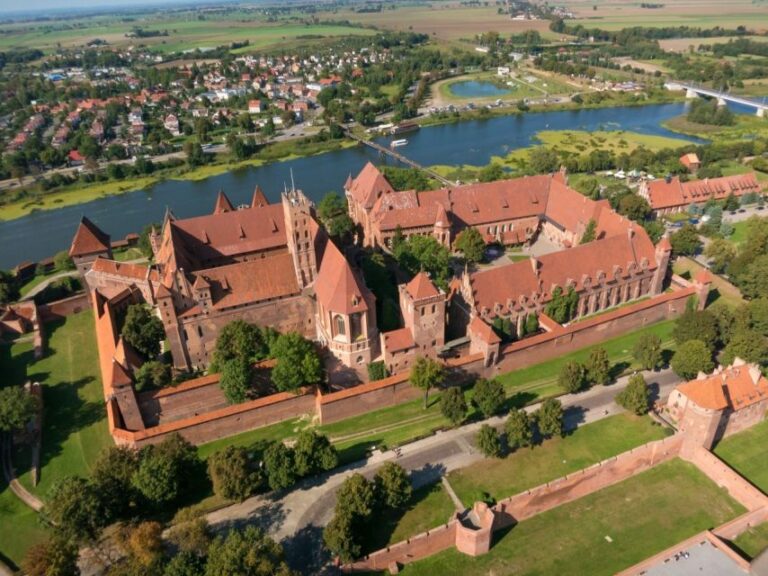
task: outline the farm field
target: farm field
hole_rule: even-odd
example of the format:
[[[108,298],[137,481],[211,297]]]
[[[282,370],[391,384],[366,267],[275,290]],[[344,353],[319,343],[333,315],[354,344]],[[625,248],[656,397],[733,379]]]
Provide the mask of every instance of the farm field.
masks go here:
[[[316,42],[323,38],[357,35],[373,35],[375,31],[355,27],[335,25],[308,25],[288,23],[275,25],[257,21],[220,20],[200,21],[196,19],[170,19],[150,16],[130,23],[96,18],[86,20],[82,27],[73,28],[55,21],[46,25],[34,24],[24,27],[20,25],[0,27],[0,49],[15,48],[38,48],[44,51],[51,51],[59,45],[66,47],[81,46],[98,37],[114,45],[125,46],[137,43],[144,44],[164,53],[188,50],[211,48],[235,42],[250,41],[245,51],[280,45],[286,47],[305,41]],[[149,30],[167,30],[170,35],[137,39],[125,37],[136,25]]]
[[[583,0],[566,0],[562,3],[577,15],[573,23],[610,30],[617,30],[625,27],[638,26],[660,27],[671,26],[687,26],[707,28],[718,26],[726,28],[734,28],[740,25],[759,31],[768,29],[768,11],[763,3],[746,0],[735,0],[727,3],[727,11],[723,11],[724,5],[722,1],[714,0],[670,0],[663,2],[664,7],[656,9],[641,8],[638,2],[631,0],[605,0],[601,1]]]
[[[691,38],[683,38],[665,39],[659,40],[660,47],[666,51],[677,52],[681,53],[689,51],[690,45],[696,49],[702,44],[706,45],[723,44],[733,40],[733,37],[723,36],[718,37],[702,38],[695,37]],[[768,37],[762,36],[743,36],[742,38],[761,42],[768,41]]]
[[[451,574],[474,575],[501,574],[534,575],[554,574],[565,575],[608,575],[630,566],[686,538],[738,516],[745,509],[691,464],[675,459],[617,484],[519,523],[500,537],[488,554],[473,558],[462,554],[453,549],[407,566],[403,574],[436,575]]]

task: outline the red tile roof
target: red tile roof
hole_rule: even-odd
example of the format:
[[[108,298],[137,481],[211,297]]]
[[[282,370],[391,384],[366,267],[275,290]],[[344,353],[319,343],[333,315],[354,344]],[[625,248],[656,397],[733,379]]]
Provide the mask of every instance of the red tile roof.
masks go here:
[[[102,231],[86,217],[82,217],[81,221],[72,242],[69,252],[70,257],[93,254],[108,251],[110,247],[110,237]]]
[[[363,283],[352,270],[351,266],[332,241],[328,241],[324,251],[322,260],[315,284],[315,290],[318,300],[326,310],[338,313],[349,314],[356,312],[364,311],[368,309],[367,303],[364,297],[366,290]]]
[[[273,298],[286,297],[300,292],[293,264],[292,256],[287,252],[267,257],[199,271],[195,273],[196,279],[201,277],[211,286],[211,295],[214,309],[227,308],[239,305],[259,302]]]
[[[228,198],[224,192],[221,189],[218,193],[213,213],[215,215],[223,213],[232,211],[234,210],[233,206]]]
[[[99,257],[93,262],[92,269],[95,272],[101,272],[142,281],[147,279],[149,271],[149,267],[145,265],[133,263],[124,263]]]
[[[268,205],[269,203],[264,193],[261,188],[257,185],[254,190],[251,205],[252,208],[263,207]]]
[[[502,341],[492,328],[481,319],[478,317],[474,317],[470,323],[469,327],[469,331],[478,335],[480,339],[489,344],[496,344]]]
[[[685,167],[689,169],[694,166],[697,167],[701,164],[700,160],[697,155],[698,154],[692,153],[682,155],[679,160]]]
[[[370,162],[368,162],[357,177],[353,180],[348,191],[356,201],[367,209],[372,208],[378,196],[395,191],[380,171]]]
[[[768,398],[768,380],[762,375],[758,366],[746,364],[737,359],[732,366],[720,370],[709,376],[681,384],[676,389],[700,407],[715,410],[721,410],[729,407],[735,410],[743,408]]]
[[[731,194],[738,196],[751,192],[760,192],[762,189],[754,173],[729,176],[718,178],[691,181],[682,183],[677,176],[668,180],[659,179],[647,183],[648,199],[651,206],[654,210],[685,206],[694,203],[702,203],[712,198],[720,200]]]
[[[384,345],[387,351],[391,353],[407,350],[414,347],[415,345],[411,332],[407,327],[383,333],[384,339]]]
[[[419,273],[407,284],[405,289],[414,300],[419,300],[433,297],[439,295],[439,292],[430,279],[428,274],[423,271]]]

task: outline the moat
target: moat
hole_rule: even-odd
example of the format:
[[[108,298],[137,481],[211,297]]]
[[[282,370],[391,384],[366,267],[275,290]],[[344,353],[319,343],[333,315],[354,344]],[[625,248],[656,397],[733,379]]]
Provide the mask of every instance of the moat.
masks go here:
[[[277,200],[281,191],[291,186],[291,170],[296,186],[317,202],[328,191],[341,192],[347,176],[357,174],[368,160],[383,164],[390,161],[364,146],[314,156],[233,171],[200,181],[165,181],[148,188],[60,209],[35,213],[16,220],[0,223],[0,268],[10,268],[24,260],[36,260],[51,256],[58,251],[68,247],[82,215],[86,215],[116,240],[131,232],[138,232],[148,223],[161,221],[167,207],[179,218],[211,213],[217,192],[223,189],[235,205],[249,202],[255,186],[260,185],[271,202]],[[448,164],[486,165],[494,156],[504,156],[517,149],[535,144],[537,132],[544,130],[624,130],[685,139],[663,128],[661,123],[683,112],[685,103],[546,112],[460,122],[429,127],[408,135],[409,144],[401,152],[423,165]]]

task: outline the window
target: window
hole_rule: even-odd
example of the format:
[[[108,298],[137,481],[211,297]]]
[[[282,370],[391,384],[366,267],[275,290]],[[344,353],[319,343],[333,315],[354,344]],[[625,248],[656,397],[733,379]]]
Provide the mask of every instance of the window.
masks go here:
[[[431,313],[434,314],[435,312],[436,307],[434,303],[431,307]]]
[[[199,324],[197,327],[198,336],[201,338],[202,338],[203,334],[202,328]]]
[[[344,335],[346,334],[344,318],[340,315],[335,316],[336,327],[336,331],[337,335]]]

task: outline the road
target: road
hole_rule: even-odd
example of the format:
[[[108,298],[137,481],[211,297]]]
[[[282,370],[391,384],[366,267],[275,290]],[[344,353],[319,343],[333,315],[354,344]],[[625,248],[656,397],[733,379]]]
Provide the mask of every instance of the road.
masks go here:
[[[215,529],[252,523],[259,525],[283,545],[293,567],[309,574],[319,574],[326,570],[329,558],[322,545],[322,528],[332,519],[336,491],[346,478],[357,471],[370,478],[384,462],[396,461],[410,472],[414,486],[418,487],[438,480],[450,471],[467,466],[484,458],[474,447],[474,438],[481,425],[487,423],[501,428],[506,417],[496,417],[440,433],[403,446],[399,456],[393,451],[375,454],[367,460],[355,463],[321,477],[312,478],[302,482],[290,492],[283,494],[258,496],[208,514],[207,519]],[[614,397],[627,385],[628,377],[623,377],[608,387],[597,387],[579,394],[571,394],[559,397],[565,409],[565,426],[567,430],[622,412],[621,408],[614,403]],[[670,369],[654,373],[645,373],[646,380],[652,387],[654,401],[666,398],[680,380]],[[538,409],[539,405],[532,405],[526,409],[530,412]]]

